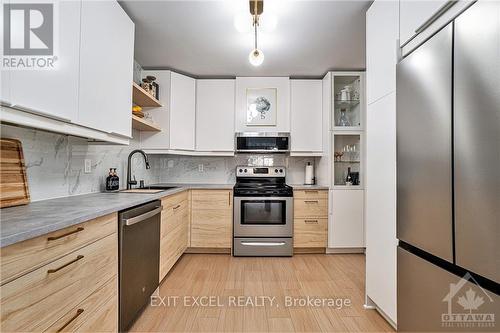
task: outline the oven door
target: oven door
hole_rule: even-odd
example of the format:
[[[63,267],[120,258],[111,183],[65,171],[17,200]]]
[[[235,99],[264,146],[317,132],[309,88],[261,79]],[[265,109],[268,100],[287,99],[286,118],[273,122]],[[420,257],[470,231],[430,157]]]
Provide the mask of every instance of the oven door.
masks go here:
[[[293,197],[234,197],[234,237],[293,237]]]

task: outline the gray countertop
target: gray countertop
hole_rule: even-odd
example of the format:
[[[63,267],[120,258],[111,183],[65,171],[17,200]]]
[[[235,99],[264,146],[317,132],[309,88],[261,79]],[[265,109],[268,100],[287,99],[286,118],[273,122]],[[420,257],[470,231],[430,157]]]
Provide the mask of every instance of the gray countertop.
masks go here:
[[[97,193],[67,197],[53,199],[34,202],[27,205],[0,209],[0,248],[52,232],[108,214],[190,189],[232,189],[235,184],[154,184],[168,186],[179,186],[177,188],[150,194],[142,193]]]

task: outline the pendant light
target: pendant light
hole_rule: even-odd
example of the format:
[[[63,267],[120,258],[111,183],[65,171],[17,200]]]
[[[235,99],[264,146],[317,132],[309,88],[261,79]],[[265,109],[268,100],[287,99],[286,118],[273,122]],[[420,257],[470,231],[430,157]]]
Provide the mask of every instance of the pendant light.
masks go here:
[[[250,11],[253,16],[254,36],[254,49],[250,52],[249,57],[249,62],[254,66],[259,66],[263,63],[264,59],[264,55],[262,51],[258,49],[258,33],[257,29],[259,25],[259,16],[263,11],[263,0],[250,0]]]
[[[257,24],[254,23],[255,35],[255,45],[254,49],[250,52],[249,57],[249,62],[254,66],[259,66],[263,63],[264,59],[264,55],[262,51],[258,49],[257,40]]]

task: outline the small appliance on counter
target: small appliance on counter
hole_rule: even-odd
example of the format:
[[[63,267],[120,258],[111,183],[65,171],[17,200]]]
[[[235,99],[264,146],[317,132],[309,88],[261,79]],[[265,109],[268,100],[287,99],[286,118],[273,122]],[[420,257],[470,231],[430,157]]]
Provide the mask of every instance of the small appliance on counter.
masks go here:
[[[293,189],[285,183],[285,167],[265,167],[239,166],[236,170],[236,183],[234,187],[233,256],[293,256]]]
[[[314,176],[314,166],[310,163],[312,162],[307,162],[305,169],[305,173],[304,184],[307,185],[314,185],[316,180]]]

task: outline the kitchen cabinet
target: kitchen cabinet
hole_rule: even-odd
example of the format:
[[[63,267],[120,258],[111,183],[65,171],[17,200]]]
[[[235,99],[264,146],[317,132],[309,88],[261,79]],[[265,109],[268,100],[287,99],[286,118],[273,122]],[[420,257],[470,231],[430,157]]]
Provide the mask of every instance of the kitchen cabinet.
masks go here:
[[[7,266],[9,271],[4,278],[2,269],[2,283],[0,296],[2,329],[6,331],[34,331],[59,330],[66,325],[84,325],[98,331],[116,331],[118,320],[117,304],[118,286],[118,260],[117,213],[108,215],[71,228],[75,230],[61,230],[3,248],[1,254],[2,267]],[[18,260],[22,263],[18,269],[15,264]],[[31,266],[25,265],[29,261]]]
[[[15,108],[66,122],[76,122],[78,117],[78,90],[79,78],[80,28],[81,1],[58,1],[59,14],[57,19],[59,23],[59,46],[54,56],[58,57],[54,64],[54,68],[35,70],[12,70],[10,74],[10,102]]]
[[[195,150],[195,102],[196,80],[192,78],[173,72],[171,73],[170,110],[170,149],[183,150]]]
[[[78,123],[84,126],[125,137],[131,137],[131,116],[132,94],[134,39],[134,24],[116,1],[83,1],[81,8],[81,34],[79,96],[79,106]]]
[[[190,247],[195,248],[231,248],[232,240],[232,223],[233,203],[232,190],[193,190],[191,200],[191,220]]]
[[[438,16],[443,8],[453,1],[441,0],[424,1],[418,0],[400,0],[400,45],[402,46],[423,30],[427,24],[434,16]]]
[[[331,226],[328,231],[329,233],[329,248],[360,248],[364,247],[364,224],[363,220],[364,202],[364,190],[342,190],[332,190],[331,198],[332,202],[332,207]]]
[[[315,155],[321,156],[323,151],[322,122],[322,80],[290,80],[290,93],[291,99],[290,103],[291,123],[291,150],[290,154],[295,156],[300,155],[310,156]]]
[[[328,190],[296,190],[294,193],[294,248],[326,248],[327,244],[328,207]]]
[[[235,80],[197,80],[196,85],[196,151],[205,152],[234,152],[234,136],[235,92]]]
[[[163,209],[161,215],[160,240],[160,260],[159,281],[161,282],[186,249],[188,245],[189,221],[189,192],[185,191],[162,199],[162,203]]]
[[[399,7],[397,1],[374,1],[366,14],[366,53],[367,71],[366,75],[367,95],[367,104],[369,105],[384,96],[396,89],[396,68],[398,47],[397,42],[399,34]]]
[[[142,72],[143,76],[151,75],[157,77],[156,81],[160,87],[160,101],[163,106],[148,111],[152,117],[154,123],[158,125],[162,130],[161,132],[140,132],[142,148],[148,153],[156,153],[187,154],[191,154],[195,151],[196,109],[196,80],[192,78],[167,70],[151,71],[147,70]]]

